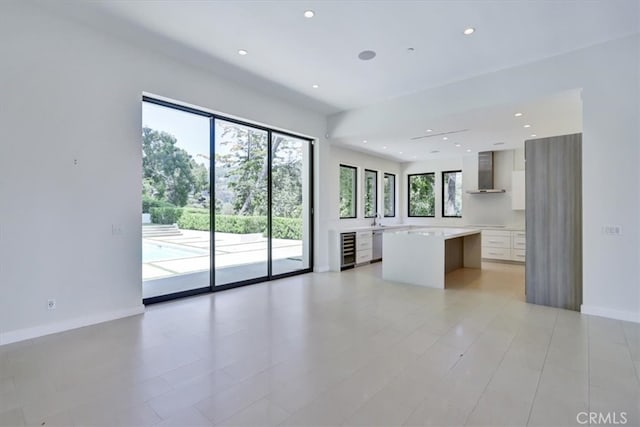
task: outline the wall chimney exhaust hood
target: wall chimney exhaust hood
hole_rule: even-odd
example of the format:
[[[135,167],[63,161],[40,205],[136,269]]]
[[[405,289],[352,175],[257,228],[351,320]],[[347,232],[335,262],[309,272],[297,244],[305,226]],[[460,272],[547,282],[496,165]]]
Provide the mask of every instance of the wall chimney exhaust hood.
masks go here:
[[[493,179],[493,151],[478,152],[478,189],[476,190],[466,191],[470,194],[482,194],[505,193],[505,189],[495,189]]]

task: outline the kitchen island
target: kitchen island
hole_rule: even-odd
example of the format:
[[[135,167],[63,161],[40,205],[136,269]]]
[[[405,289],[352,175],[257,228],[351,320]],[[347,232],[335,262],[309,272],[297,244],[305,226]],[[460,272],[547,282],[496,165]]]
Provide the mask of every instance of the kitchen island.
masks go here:
[[[445,288],[445,274],[461,267],[470,268],[481,268],[481,230],[462,228],[420,228],[402,231],[392,231],[386,232],[383,238],[383,250],[384,256],[382,264],[383,279],[393,281],[437,288]]]

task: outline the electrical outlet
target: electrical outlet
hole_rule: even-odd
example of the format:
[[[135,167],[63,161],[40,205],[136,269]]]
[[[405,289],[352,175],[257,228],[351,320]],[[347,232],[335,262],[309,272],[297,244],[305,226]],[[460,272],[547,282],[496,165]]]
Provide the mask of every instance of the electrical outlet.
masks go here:
[[[51,310],[52,310],[56,309],[56,300],[54,299],[49,299],[47,305],[48,309]]]
[[[604,225],[602,228],[602,233],[608,235],[614,235],[618,236],[622,235],[622,227],[619,225]]]
[[[122,234],[122,227],[118,224],[112,224],[112,235],[114,236],[118,236]]]

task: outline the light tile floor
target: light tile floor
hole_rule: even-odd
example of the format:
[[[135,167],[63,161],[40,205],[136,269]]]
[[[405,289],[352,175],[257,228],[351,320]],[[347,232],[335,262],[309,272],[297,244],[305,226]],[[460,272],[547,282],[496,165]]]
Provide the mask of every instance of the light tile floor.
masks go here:
[[[438,425],[536,426],[579,425],[575,416],[582,411],[599,411],[605,414],[626,412],[627,425],[640,425],[640,380],[640,325],[523,303],[523,267],[485,263],[483,271],[464,270],[449,274],[445,291],[382,281],[379,263],[340,273],[311,274],[148,307],[146,314],[11,345],[0,347],[0,426],[212,426],[282,425],[413,426]]]

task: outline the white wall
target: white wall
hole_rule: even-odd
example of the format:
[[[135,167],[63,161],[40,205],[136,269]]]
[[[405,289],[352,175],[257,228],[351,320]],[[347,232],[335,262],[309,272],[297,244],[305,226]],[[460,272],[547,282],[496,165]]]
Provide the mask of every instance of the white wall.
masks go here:
[[[487,106],[512,103],[572,89],[582,88],[583,108],[583,312],[640,322],[640,274],[637,266],[640,259],[640,170],[637,166],[640,159],[639,102],[639,81],[640,49],[639,36],[635,35],[533,63],[500,71],[364,108],[336,115],[329,119],[329,133],[336,138],[360,134],[364,128],[370,134],[387,131],[389,122],[401,128],[419,120],[426,124],[432,118]],[[621,225],[624,233],[620,236],[607,236],[602,233],[603,224]],[[612,176],[619,185],[612,184]]]
[[[2,141],[0,145],[0,342],[8,342],[141,311],[141,94],[145,91],[313,137],[325,135],[326,119],[320,115],[243,88],[207,72],[126,44],[73,22],[50,16],[39,8],[12,2],[0,2],[0,77]],[[316,147],[316,174],[328,157],[328,149],[321,137]],[[327,195],[316,191],[316,228],[322,219]],[[45,306],[48,298],[57,299],[57,309],[49,312]],[[112,236],[112,223],[121,226],[122,235]],[[316,243],[316,255],[320,245],[327,245],[319,239]],[[316,178],[316,188],[322,186]]]
[[[465,225],[502,225],[517,228],[524,228],[524,211],[513,211],[511,205],[511,174],[514,169],[514,158],[515,150],[494,151],[494,188],[506,189],[506,193],[490,194],[468,194],[467,191],[478,189],[478,160],[477,153],[453,158],[437,159],[403,164],[403,185],[405,189],[402,194],[402,201],[404,222],[416,225],[458,226]],[[435,172],[436,210],[434,218],[422,218],[408,217],[407,209],[408,203],[406,187],[409,174],[426,173]],[[442,171],[463,170],[463,187],[462,218],[442,218]]]

